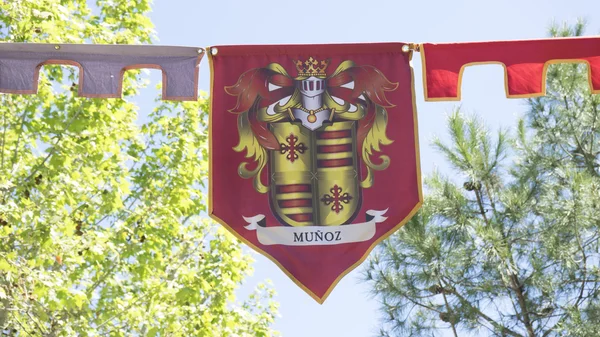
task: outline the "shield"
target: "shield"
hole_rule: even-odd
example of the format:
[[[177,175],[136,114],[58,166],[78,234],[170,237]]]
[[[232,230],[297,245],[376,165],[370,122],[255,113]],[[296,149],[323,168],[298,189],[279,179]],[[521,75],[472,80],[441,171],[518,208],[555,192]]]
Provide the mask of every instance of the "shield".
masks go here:
[[[361,195],[356,152],[356,123],[352,121],[340,121],[316,131],[312,131],[302,126],[288,122],[270,124],[270,128],[280,145],[279,151],[269,151],[271,185],[270,192],[270,203],[273,211],[282,223],[291,226],[338,226],[351,222],[357,214],[361,200]]]

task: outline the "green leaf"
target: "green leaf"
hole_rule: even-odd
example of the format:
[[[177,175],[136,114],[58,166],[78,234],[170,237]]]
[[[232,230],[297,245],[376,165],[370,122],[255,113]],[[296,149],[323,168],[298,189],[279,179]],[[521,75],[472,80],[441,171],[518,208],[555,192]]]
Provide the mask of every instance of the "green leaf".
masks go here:
[[[158,335],[159,329],[155,327],[154,327],[150,329],[147,334],[148,337],[154,337]]]
[[[0,258],[0,271],[8,271],[12,270],[11,266],[4,258]]]

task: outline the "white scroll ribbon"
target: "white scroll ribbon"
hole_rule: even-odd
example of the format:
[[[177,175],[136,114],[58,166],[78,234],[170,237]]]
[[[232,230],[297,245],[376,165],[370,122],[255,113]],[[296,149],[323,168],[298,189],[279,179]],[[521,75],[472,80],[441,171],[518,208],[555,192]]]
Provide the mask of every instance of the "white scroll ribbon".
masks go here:
[[[370,240],[374,235],[376,231],[376,224],[384,221],[388,218],[383,216],[389,209],[380,211],[376,210],[368,210],[366,213],[370,220],[366,222],[354,224],[337,226],[320,226],[286,227],[281,226],[273,227],[269,227],[261,226],[259,223],[265,219],[265,215],[260,214],[250,217],[244,217],[244,220],[249,224],[244,227],[248,230],[256,230],[258,241],[264,245],[310,246],[317,245],[334,245],[346,243],[359,242]]]

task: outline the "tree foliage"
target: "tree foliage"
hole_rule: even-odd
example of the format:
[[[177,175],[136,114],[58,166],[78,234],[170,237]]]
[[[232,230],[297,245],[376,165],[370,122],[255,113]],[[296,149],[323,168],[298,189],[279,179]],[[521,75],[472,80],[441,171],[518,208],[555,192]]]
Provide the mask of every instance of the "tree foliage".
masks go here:
[[[599,252],[600,196],[600,127],[599,114],[600,96],[590,94],[586,64],[550,65],[547,76],[547,96],[527,100],[529,110],[513,132],[500,131],[493,134],[475,116],[468,117],[456,111],[448,119],[450,142],[434,141],[434,147],[444,155],[455,172],[451,177],[435,172],[425,180],[427,191],[423,209],[402,229],[381,245],[365,270],[365,275],[378,299],[385,318],[380,331],[383,336],[465,336],[596,336],[600,330],[600,256]],[[553,26],[551,36],[582,35],[584,24],[580,22],[573,26]]]
[[[271,299],[273,291],[263,285],[243,302],[236,300],[235,291],[251,270],[250,258],[243,254],[237,240],[202,216],[206,206],[205,181],[207,174],[207,99],[182,103],[157,101],[155,109],[140,122],[139,108],[127,99],[137,95],[145,84],[138,70],[125,72],[122,99],[90,99],[76,97],[78,72],[72,67],[46,66],[40,74],[38,95],[0,95],[0,334],[11,336],[266,336],[272,334],[270,327],[277,309]],[[0,1],[0,42],[21,42],[127,44],[152,43],[153,27],[148,17],[150,0],[98,0],[92,8],[83,0]]]

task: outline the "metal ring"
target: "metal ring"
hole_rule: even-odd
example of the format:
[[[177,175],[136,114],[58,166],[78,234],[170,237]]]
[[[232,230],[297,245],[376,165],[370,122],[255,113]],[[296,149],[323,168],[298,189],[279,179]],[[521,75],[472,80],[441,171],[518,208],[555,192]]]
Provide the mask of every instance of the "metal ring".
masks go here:
[[[218,49],[215,47],[211,47],[210,50],[212,55],[215,56],[218,54]]]

